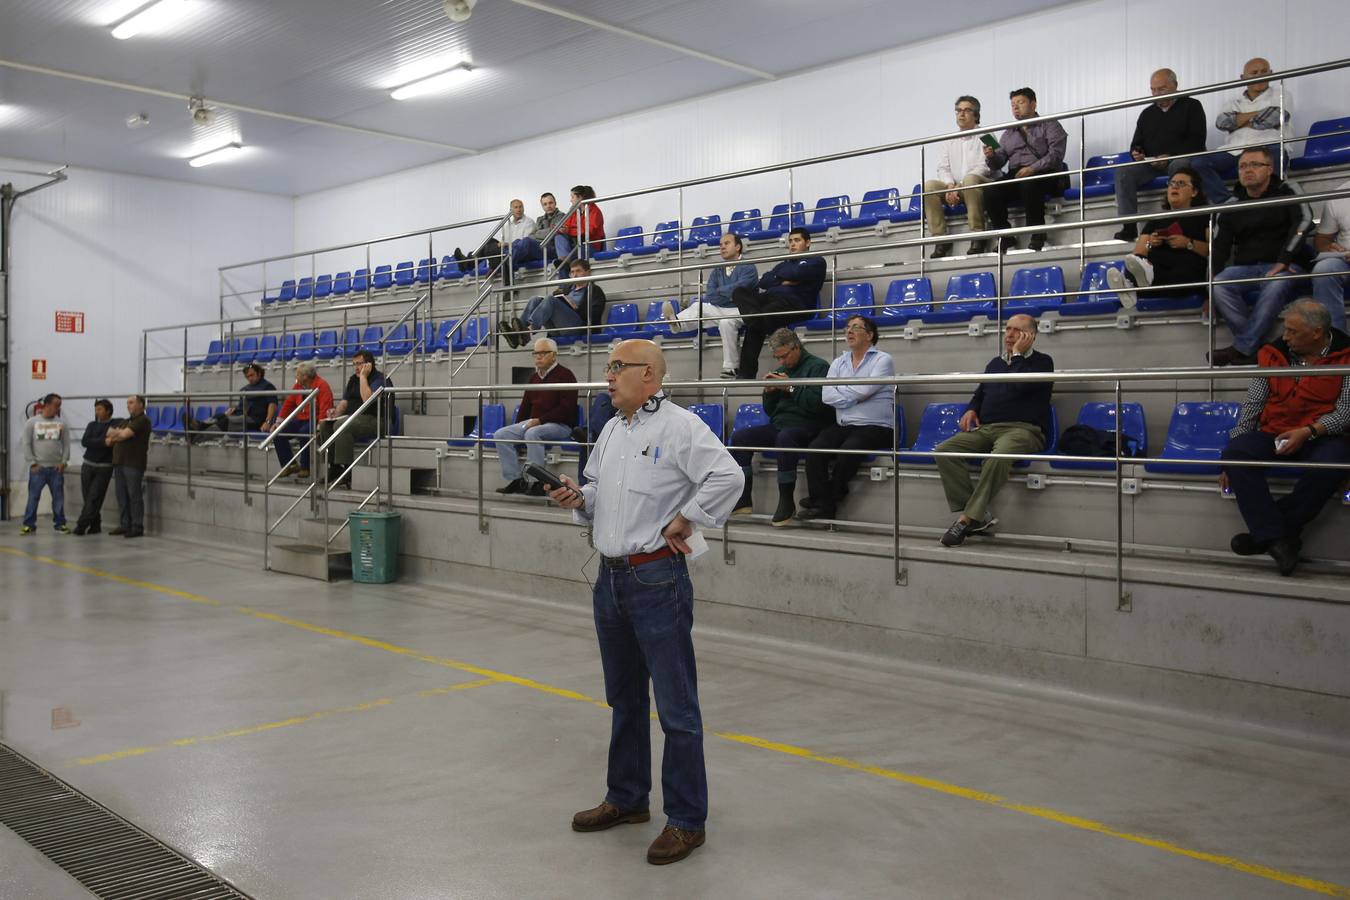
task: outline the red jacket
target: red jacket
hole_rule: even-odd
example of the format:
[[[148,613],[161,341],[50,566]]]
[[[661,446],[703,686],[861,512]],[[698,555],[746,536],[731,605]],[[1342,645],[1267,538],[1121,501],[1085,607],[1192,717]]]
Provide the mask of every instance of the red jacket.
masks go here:
[[[605,241],[604,221],[602,213],[598,205],[590,204],[572,213],[560,228],[561,232],[576,238],[580,230],[581,214],[585,212],[589,232],[587,238],[588,243],[594,244]],[[603,246],[593,246],[592,249],[603,249]]]
[[[321,419],[326,417],[329,411],[334,407],[333,394],[330,386],[320,377],[316,375],[310,388],[317,388],[318,394],[316,399],[318,414]],[[302,394],[292,394],[287,396],[277,416],[278,424],[298,406],[303,398]],[[304,406],[297,417],[297,421],[309,421],[309,406]],[[298,381],[293,386],[293,390],[307,390]]]
[[[578,421],[577,391],[526,391],[524,395],[515,420],[517,424],[537,417],[541,423],[555,423],[564,425],[570,428],[576,426]],[[575,375],[568,368],[556,363],[546,377],[541,379],[537,371],[531,373],[529,384],[552,383],[576,383]]]
[[[1269,396],[1260,414],[1259,431],[1271,434],[1281,434],[1290,430],[1310,425],[1334,409],[1342,387],[1342,376],[1309,376],[1269,378]],[[1327,355],[1313,360],[1309,365],[1350,365],[1350,340],[1343,333],[1333,330],[1331,347]],[[1262,346],[1258,352],[1259,365],[1265,367],[1287,367],[1293,356],[1284,339]]]

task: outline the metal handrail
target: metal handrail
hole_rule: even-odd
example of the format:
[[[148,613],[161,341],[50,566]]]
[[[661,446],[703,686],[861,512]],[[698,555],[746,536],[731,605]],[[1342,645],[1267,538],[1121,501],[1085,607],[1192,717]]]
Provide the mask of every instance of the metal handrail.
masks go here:
[[[274,425],[274,427],[260,443],[259,449],[265,450],[270,448],[277,434],[295,419],[306,405],[317,400],[318,392],[317,388],[309,389],[289,389],[285,391],[277,391],[273,393],[290,395],[303,393],[303,397],[281,423]],[[204,396],[195,392],[191,392],[193,396]]]

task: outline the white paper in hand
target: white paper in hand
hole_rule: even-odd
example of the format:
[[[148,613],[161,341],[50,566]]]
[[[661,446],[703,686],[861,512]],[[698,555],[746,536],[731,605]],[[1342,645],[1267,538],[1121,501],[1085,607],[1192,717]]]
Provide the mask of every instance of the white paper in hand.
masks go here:
[[[687,555],[687,559],[695,559],[707,552],[709,548],[706,539],[700,531],[696,530],[685,540],[691,551]]]

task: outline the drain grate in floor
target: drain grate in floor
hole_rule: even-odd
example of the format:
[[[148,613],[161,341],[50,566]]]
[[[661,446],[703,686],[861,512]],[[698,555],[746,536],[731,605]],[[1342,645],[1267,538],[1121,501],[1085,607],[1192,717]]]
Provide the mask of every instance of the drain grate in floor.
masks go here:
[[[249,899],[212,873],[75,790],[8,747],[0,743],[0,822],[70,874],[94,895],[105,900],[212,900],[216,898]]]

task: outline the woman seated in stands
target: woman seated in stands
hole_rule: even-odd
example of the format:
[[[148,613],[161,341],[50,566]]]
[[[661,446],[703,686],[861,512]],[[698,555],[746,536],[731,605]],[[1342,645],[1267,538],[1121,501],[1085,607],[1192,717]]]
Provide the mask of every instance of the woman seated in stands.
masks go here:
[[[560,227],[555,239],[555,244],[561,257],[558,266],[559,271],[566,270],[573,258],[589,258],[594,252],[605,249],[605,236],[603,215],[598,205],[591,203],[573,212]],[[596,193],[590,185],[577,185],[572,188],[570,197],[572,206],[583,200],[594,200]],[[584,227],[585,239],[579,238]]]
[[[1119,293],[1122,305],[1127,308],[1135,307],[1136,291],[1130,288],[1148,289],[1150,293],[1193,294],[1203,291],[1203,287],[1188,287],[1165,290],[1170,285],[1192,284],[1206,281],[1209,240],[1208,215],[1184,213],[1188,208],[1208,205],[1197,172],[1188,166],[1176,170],[1169,178],[1162,216],[1146,223],[1131,254],[1125,258],[1125,273],[1111,267],[1107,272],[1107,283]]]
[[[843,384],[823,387],[822,396],[824,403],[836,409],[836,423],[825,427],[809,445],[809,449],[877,450],[894,446],[895,388],[890,385],[862,384]],[[848,493],[848,485],[865,458],[859,454],[807,453],[805,464],[809,494],[802,502],[797,519],[835,519],[837,506]],[[827,377],[833,379],[893,376],[896,372],[890,354],[876,348],[878,330],[874,320],[856,314],[848,319],[845,330],[847,350],[831,364]]]

